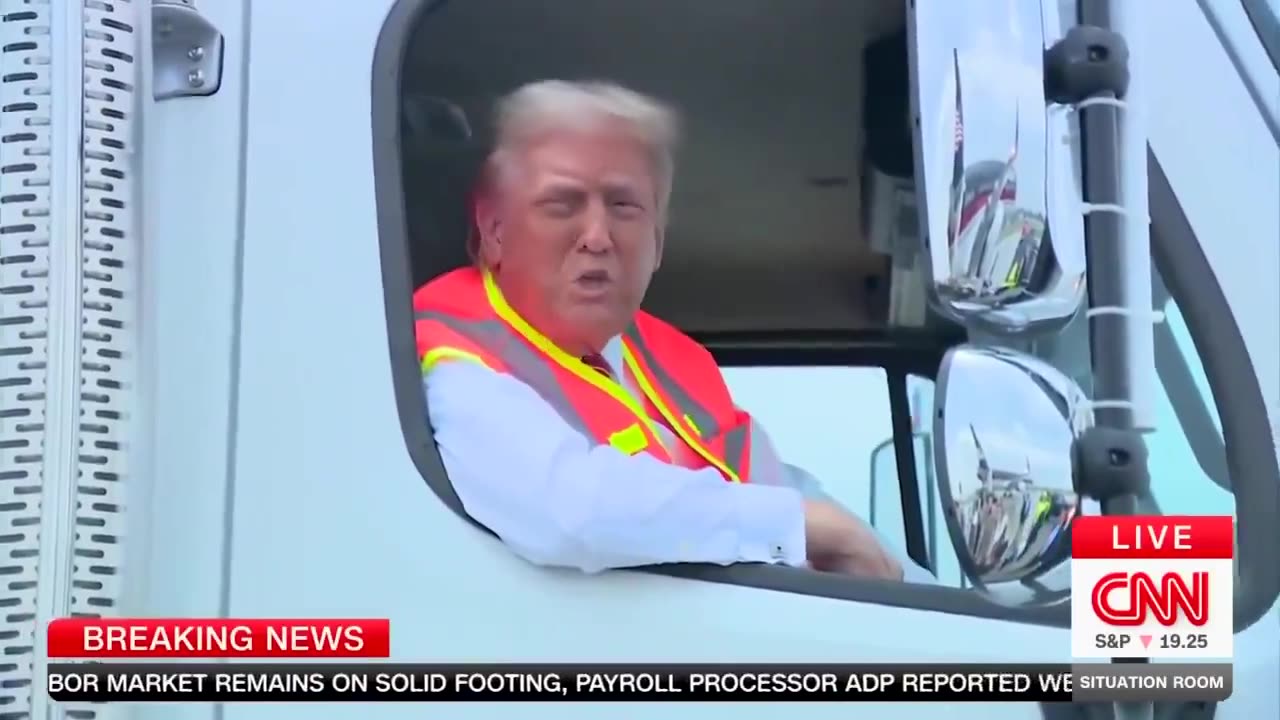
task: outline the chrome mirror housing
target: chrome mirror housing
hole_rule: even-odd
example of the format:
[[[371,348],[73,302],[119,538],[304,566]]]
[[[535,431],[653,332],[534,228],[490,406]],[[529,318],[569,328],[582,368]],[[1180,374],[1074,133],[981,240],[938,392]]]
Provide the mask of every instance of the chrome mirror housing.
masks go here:
[[[1047,363],[1026,354],[999,348],[960,346],[947,353],[938,374],[934,417],[935,467],[946,524],[962,570],[975,589],[1004,604],[1050,603],[1064,600],[1069,592],[1070,523],[1081,511],[1081,499],[1073,488],[1073,446],[1077,437],[1094,423],[1091,408],[1080,386]]]
[[[1083,304],[1086,272],[1080,174],[1069,140],[1074,122],[1070,111],[1047,102],[1044,86],[1045,33],[1038,3],[1005,3],[976,8],[961,4],[916,15],[912,39],[917,115],[917,173],[921,218],[928,242],[931,305],[941,314],[965,326],[998,335],[1023,336],[1059,330],[1073,318]]]

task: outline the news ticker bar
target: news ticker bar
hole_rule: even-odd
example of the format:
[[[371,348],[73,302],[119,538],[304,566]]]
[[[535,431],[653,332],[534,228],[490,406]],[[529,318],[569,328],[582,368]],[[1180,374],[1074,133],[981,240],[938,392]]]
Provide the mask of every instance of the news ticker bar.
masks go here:
[[[828,702],[955,702],[1223,701],[1232,693],[1232,670],[1230,664],[991,664],[691,665],[687,664],[597,665],[322,663],[63,663],[48,665],[47,690],[51,699],[65,703],[230,702],[707,702],[723,701]]]

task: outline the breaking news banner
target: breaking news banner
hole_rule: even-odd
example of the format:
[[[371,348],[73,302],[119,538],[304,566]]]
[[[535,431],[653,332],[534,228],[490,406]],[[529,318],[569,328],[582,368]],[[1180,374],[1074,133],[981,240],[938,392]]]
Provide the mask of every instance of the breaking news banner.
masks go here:
[[[390,624],[388,619],[238,619],[216,618],[59,618],[50,622],[47,633],[47,653],[49,658],[95,659],[100,658],[168,659],[189,658],[385,658],[390,656]]]
[[[1231,693],[1231,665],[983,665],[979,664],[879,665],[487,665],[294,663],[139,664],[115,663],[51,663],[47,670],[48,697],[63,703],[222,702],[694,702],[718,701],[835,702],[1019,702],[1225,700]]]
[[[1081,516],[1072,522],[1071,581],[1071,656],[1076,659],[1117,657],[1209,661],[1229,661],[1233,654],[1234,521],[1231,516]]]

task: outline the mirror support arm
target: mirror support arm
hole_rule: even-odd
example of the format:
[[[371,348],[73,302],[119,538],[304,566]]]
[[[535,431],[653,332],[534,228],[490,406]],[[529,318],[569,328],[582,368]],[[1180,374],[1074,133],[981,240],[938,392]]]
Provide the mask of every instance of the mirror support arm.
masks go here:
[[[1104,401],[1096,406],[1097,437],[1113,440],[1124,446],[1143,445],[1136,428],[1140,421],[1135,403],[1141,389],[1133,386],[1137,347],[1151,347],[1151,343],[1136,343],[1131,336],[1134,321],[1150,322],[1137,310],[1151,311],[1149,275],[1146,288],[1137,288],[1132,259],[1140,249],[1149,272],[1149,238],[1138,247],[1125,214],[1125,189],[1122,185],[1122,170],[1145,173],[1145,167],[1122,168],[1121,107],[1103,103],[1081,110],[1081,136],[1086,208],[1108,207],[1109,211],[1089,213],[1085,223],[1088,308],[1119,308],[1123,313],[1093,316],[1089,325],[1094,383],[1091,395]],[[1083,468],[1088,483],[1115,481],[1118,485],[1100,489],[1103,515],[1134,515],[1138,508],[1137,481],[1147,474],[1144,450],[1141,470],[1121,473],[1097,473],[1092,466]],[[1107,30],[1112,28],[1113,10],[1110,0],[1080,0],[1079,23]],[[1153,703],[1116,703],[1116,720],[1149,720],[1154,715]],[[1124,82],[1092,96],[1119,101],[1128,89],[1129,74],[1126,67]],[[1127,47],[1120,35],[1110,34],[1127,63]],[[1145,662],[1145,658],[1113,658],[1114,662]],[[1116,456],[1114,448],[1102,454],[1109,460]],[[1145,230],[1145,197],[1141,206]],[[1086,446],[1078,456],[1091,456]]]
[[[1089,309],[1119,309],[1125,312],[1099,314],[1090,318],[1093,381],[1097,426],[1115,431],[1138,429],[1139,418],[1134,401],[1139,399],[1131,381],[1136,358],[1132,357],[1132,322],[1148,320],[1134,311],[1133,297],[1144,298],[1142,306],[1149,312],[1150,287],[1140,294],[1131,284],[1128,242],[1135,240],[1127,233],[1122,180],[1120,113],[1125,111],[1109,102],[1081,108],[1085,206],[1091,210],[1086,218],[1087,284]],[[1081,0],[1080,22],[1088,27],[1090,49],[1095,45],[1114,46],[1114,62],[1127,62],[1127,50],[1122,37],[1106,31],[1112,17],[1109,0]],[[1139,497],[1121,487],[1094,487],[1097,494],[1088,492],[1101,502],[1104,515],[1135,515]],[[1129,72],[1112,68],[1113,80],[1109,86],[1094,82],[1080,87],[1093,91],[1086,97],[1082,91],[1067,99],[1078,103],[1094,98],[1121,99],[1128,89]],[[1089,66],[1073,54],[1071,61],[1063,61],[1045,69],[1047,73],[1070,76],[1070,65]],[[1103,478],[1119,478],[1120,474],[1104,473],[1092,482],[1105,482]],[[1121,438],[1113,432],[1107,434],[1113,441]],[[1063,44],[1074,40],[1070,32]]]

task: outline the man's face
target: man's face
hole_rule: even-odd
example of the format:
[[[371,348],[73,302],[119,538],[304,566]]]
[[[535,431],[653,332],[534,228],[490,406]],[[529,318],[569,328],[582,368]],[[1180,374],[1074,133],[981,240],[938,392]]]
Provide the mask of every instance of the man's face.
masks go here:
[[[658,221],[653,167],[643,145],[623,128],[606,125],[593,130],[551,132],[538,138],[512,159],[505,177],[497,179],[494,203],[478,212],[484,254],[509,302],[526,320],[568,352],[577,355],[598,352],[609,338],[624,330],[639,307],[660,258],[662,239]]]

